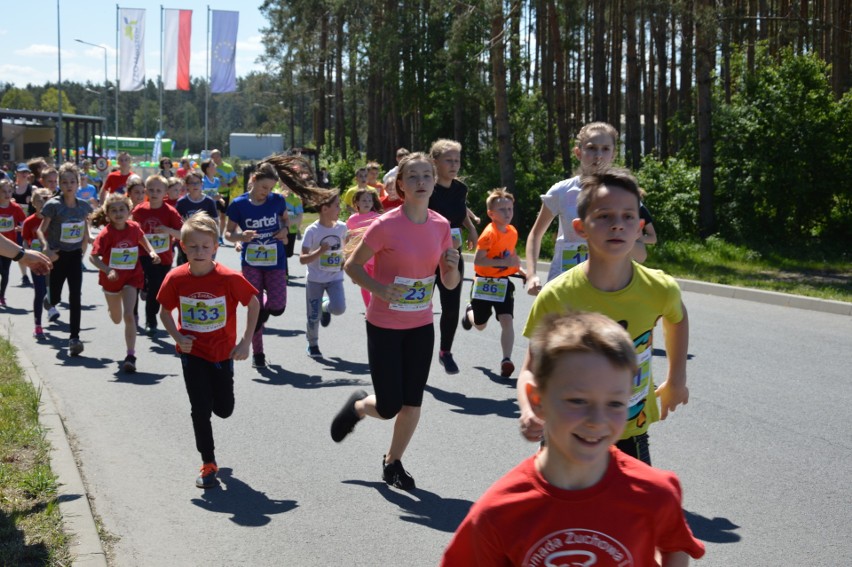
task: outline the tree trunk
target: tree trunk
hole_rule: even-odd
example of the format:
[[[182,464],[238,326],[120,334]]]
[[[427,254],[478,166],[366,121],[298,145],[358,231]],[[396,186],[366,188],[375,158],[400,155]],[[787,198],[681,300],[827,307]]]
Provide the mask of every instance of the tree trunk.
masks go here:
[[[666,33],[667,29],[665,7],[662,3],[656,3],[652,20],[655,47],[654,52],[657,59],[657,121],[659,132],[659,157],[663,160],[667,159],[669,154],[668,141],[668,92],[666,79],[668,70],[666,40]]]
[[[592,121],[608,121],[607,111],[606,90],[608,83],[606,72],[605,44],[606,36],[606,8],[604,0],[594,0],[594,29],[592,63]]]
[[[626,95],[625,99],[626,127],[625,137],[626,141],[626,160],[628,167],[637,171],[641,166],[641,129],[639,104],[640,106],[640,72],[637,59],[636,36],[636,0],[625,0],[625,12],[624,16],[626,40]]]
[[[317,86],[318,108],[314,122],[314,139],[317,147],[320,148],[325,144],[326,119],[326,84],[325,80],[328,48],[329,25],[327,12],[323,12],[321,16],[320,28],[319,59],[317,78]]]
[[[343,86],[343,67],[344,33],[344,25],[343,10],[341,7],[336,15],[335,62],[336,73],[335,82],[335,129],[336,143],[343,159],[347,159],[347,147],[345,129],[345,110]]]
[[[613,0],[611,4],[611,19],[612,24],[611,31],[612,36],[611,51],[611,85],[609,99],[609,122],[613,124],[618,131],[622,133],[623,127],[621,123],[622,117],[622,74],[624,30],[624,17],[622,11],[623,0]]]
[[[567,110],[565,92],[565,69],[564,52],[558,26],[558,19],[555,17],[557,13],[554,0],[548,0],[548,9],[550,25],[551,43],[554,54],[554,63],[556,78],[555,90],[556,106],[556,119],[559,137],[560,153],[564,170],[569,172],[571,168],[571,159],[570,161],[572,143],[567,121]]]
[[[494,87],[495,119],[501,185],[505,186],[510,192],[514,193],[515,186],[512,141],[508,107],[506,79],[506,68],[504,58],[504,47],[503,32],[504,20],[502,4],[502,0],[492,0],[492,9],[490,53],[492,66],[492,75]]]
[[[714,31],[715,27],[714,0],[697,0],[696,29],[696,72],[698,96],[698,115],[697,119],[698,131],[700,172],[699,195],[699,232],[702,239],[712,235],[716,229],[714,197],[714,177],[715,169],[712,130],[712,109],[711,102],[712,80],[712,53],[715,43]]]

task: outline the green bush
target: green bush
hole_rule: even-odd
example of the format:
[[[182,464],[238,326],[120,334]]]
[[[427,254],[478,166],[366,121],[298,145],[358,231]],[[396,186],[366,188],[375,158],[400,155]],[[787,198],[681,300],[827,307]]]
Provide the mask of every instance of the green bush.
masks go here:
[[[689,165],[685,160],[671,158],[663,162],[652,156],[645,156],[641,170],[635,173],[640,185],[647,193],[644,203],[654,219],[653,226],[660,240],[692,240],[698,237],[699,168]]]

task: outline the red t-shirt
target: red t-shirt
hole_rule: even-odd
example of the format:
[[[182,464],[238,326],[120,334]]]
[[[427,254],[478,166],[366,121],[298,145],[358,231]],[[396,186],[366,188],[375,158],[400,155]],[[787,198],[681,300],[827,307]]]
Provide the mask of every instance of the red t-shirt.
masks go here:
[[[119,190],[123,192],[125,189],[127,183],[127,179],[134,173],[130,171],[127,175],[123,175],[120,171],[115,171],[108,174],[104,182],[102,189],[109,193],[113,193]]]
[[[182,226],[182,219],[179,213],[171,206],[164,203],[160,208],[152,209],[149,202],[144,202],[134,208],[132,212],[133,220],[139,223],[149,242],[160,257],[162,265],[171,266],[173,258],[172,246],[173,238],[167,234],[157,233],[156,230],[161,226],[173,229],[180,230]]]
[[[674,473],[653,468],[611,447],[608,470],[597,484],[583,490],[563,490],[548,483],[536,468],[534,456],[526,459],[491,486],[472,507],[453,537],[442,559],[441,566],[496,565],[533,566],[579,564],[603,567],[655,565],[655,549],[665,552],[682,551],[697,559],[704,555],[704,545],[694,537],[684,517],[680,484]]]
[[[142,274],[140,259],[146,253],[140,242],[144,240],[144,234],[138,223],[128,220],[124,229],[118,230],[109,224],[104,227],[95,239],[90,254],[101,257],[102,261],[111,268],[116,270],[122,283],[131,280],[138,280]],[[117,283],[108,281],[108,274],[99,270],[99,284],[103,287],[114,288]]]
[[[181,334],[196,336],[190,354],[212,362],[218,362],[228,359],[237,341],[237,331],[236,310],[237,304],[247,305],[258,292],[241,274],[216,262],[212,271],[202,276],[191,275],[188,262],[172,270],[168,273],[157,296],[158,302],[169,311],[179,308],[178,330]]]
[[[28,217],[23,221],[22,234],[22,239],[26,242],[28,247],[38,251],[42,251],[42,246],[37,234],[37,230],[43,220],[35,213]]]
[[[11,201],[6,207],[0,207],[0,234],[14,242],[16,241],[16,228],[20,226],[26,218],[26,214],[22,208],[15,201]]]
[[[380,199],[381,204],[385,212],[389,211],[402,205],[404,201],[402,199],[398,198],[392,200],[390,195],[386,195],[386,196]]]

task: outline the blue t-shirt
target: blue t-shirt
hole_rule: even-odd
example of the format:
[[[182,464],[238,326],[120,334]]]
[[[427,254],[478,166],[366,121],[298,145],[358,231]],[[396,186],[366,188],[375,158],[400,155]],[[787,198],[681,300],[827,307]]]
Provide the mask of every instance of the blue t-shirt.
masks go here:
[[[256,237],[250,242],[245,242],[241,251],[242,264],[261,269],[286,269],[286,254],[283,242],[272,237],[282,228],[281,218],[287,210],[286,202],[282,194],[270,193],[263,204],[256,205],[251,202],[248,192],[235,198],[227,208],[227,217],[239,226],[241,230],[253,230],[257,232]]]
[[[211,180],[205,175],[202,179],[202,191],[205,195],[210,197],[215,200],[217,200],[219,195],[219,188],[221,184],[221,180],[217,177]]]
[[[97,199],[98,194],[96,189],[93,185],[89,184],[90,185],[79,187],[76,194],[77,198],[88,202],[93,199]]]

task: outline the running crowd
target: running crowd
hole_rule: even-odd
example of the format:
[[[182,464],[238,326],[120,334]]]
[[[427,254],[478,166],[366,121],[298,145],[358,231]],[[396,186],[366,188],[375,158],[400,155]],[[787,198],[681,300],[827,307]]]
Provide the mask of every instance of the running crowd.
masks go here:
[[[453,140],[437,140],[428,153],[397,151],[397,165],[379,181],[380,166],[372,162],[356,172],[355,185],[344,192],[318,187],[309,164],[299,157],[273,156],[258,164],[244,193],[230,200],[237,175],[215,150],[197,171],[186,161],[175,171],[168,157],[160,161],[160,172],[143,179],[132,172],[130,156],[124,153],[99,189],[91,185],[88,165],[62,164],[57,170],[40,161],[17,165],[14,180],[0,177],[0,307],[4,307],[11,261],[19,261],[23,285],[33,287],[34,339],[45,342],[44,314],[51,323],[62,317],[57,307],[67,280],[70,357],[84,352],[80,331],[83,262],[86,255],[98,274],[111,322],[123,326],[127,353],[121,365],[124,372],[135,373],[137,328],[154,337],[161,326],[175,342],[190,402],[193,431],[202,466],[195,485],[205,489],[218,485],[211,417],[229,418],[234,409],[234,361],[250,359],[256,369],[267,365],[262,332],[270,317],[282,316],[287,306],[288,258],[295,255],[306,268],[307,356],[320,358],[319,328],[345,312],[344,274],[360,287],[366,310],[366,341],[373,391],[354,390],[331,422],[331,439],[341,443],[366,416],[393,421],[391,438],[381,466],[385,483],[403,490],[415,490],[415,480],[401,463],[417,427],[435,344],[432,304],[435,288],[440,305],[438,362],[449,375],[460,372],[451,352],[457,328],[484,330],[493,312],[501,328],[499,372],[505,378],[513,376],[515,278],[536,298],[522,333],[531,340],[516,380],[521,434],[540,449],[495,483],[470,510],[444,554],[443,565],[542,565],[576,556],[597,564],[676,566],[702,556],[705,550],[684,521],[678,477],[651,467],[647,428],[689,400],[686,378],[688,320],[677,283],[664,272],[645,268],[646,245],[656,242],[651,216],[641,203],[642,193],[629,171],[612,166],[618,136],[612,125],[595,121],[580,130],[574,152],[580,163],[578,175],[555,184],[541,197],[542,207],[527,239],[525,263],[518,257],[513,195],[501,187],[488,192],[486,207],[490,222],[479,235],[479,220],[468,207],[468,188],[459,178],[462,146]],[[669,371],[659,384],[651,376],[652,332],[662,317]],[[545,286],[535,270],[544,233],[558,216],[558,234]],[[463,236],[474,253],[471,294],[462,310]],[[216,262],[217,249],[227,241],[234,244],[242,259],[239,273]],[[314,209],[319,217],[301,232],[304,210]],[[237,337],[238,306],[245,306],[245,332]]]

